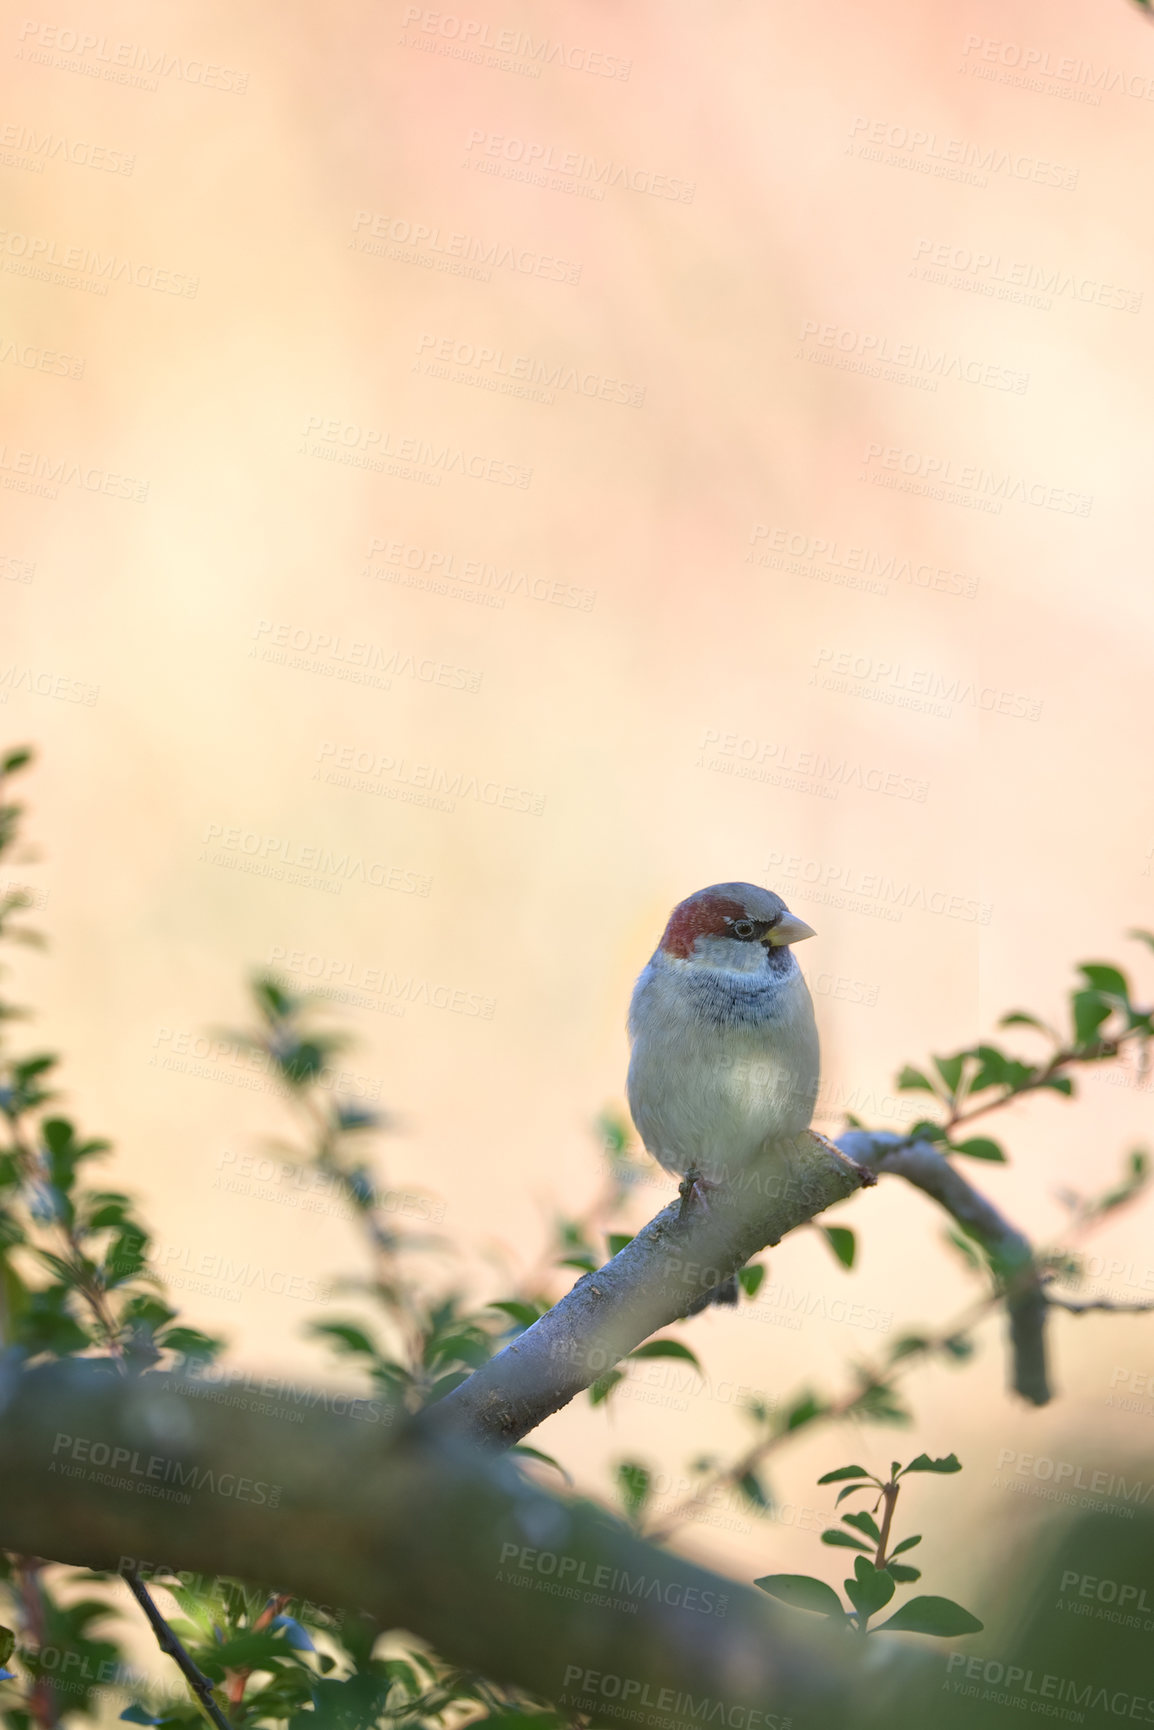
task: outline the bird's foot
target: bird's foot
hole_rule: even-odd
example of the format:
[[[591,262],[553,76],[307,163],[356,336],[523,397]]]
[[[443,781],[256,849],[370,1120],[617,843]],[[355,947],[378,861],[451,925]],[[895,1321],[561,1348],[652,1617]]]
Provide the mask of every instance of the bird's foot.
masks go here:
[[[679,1185],[679,1193],[682,1198],[679,1219],[683,1220],[687,1218],[694,1204],[698,1205],[707,1215],[711,1212],[707,1192],[721,1188],[720,1182],[705,1177],[692,1166]]]

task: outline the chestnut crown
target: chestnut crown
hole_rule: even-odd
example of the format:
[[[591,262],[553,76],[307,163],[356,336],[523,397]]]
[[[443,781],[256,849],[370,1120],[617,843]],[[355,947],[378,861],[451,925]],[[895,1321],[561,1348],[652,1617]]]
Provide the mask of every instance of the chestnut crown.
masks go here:
[[[777,949],[815,935],[812,928],[792,914],[778,894],[748,883],[732,882],[704,887],[678,904],[671,914],[659,946],[667,955],[690,960],[703,939],[702,947],[713,953],[715,940],[729,940],[739,944],[760,944]]]

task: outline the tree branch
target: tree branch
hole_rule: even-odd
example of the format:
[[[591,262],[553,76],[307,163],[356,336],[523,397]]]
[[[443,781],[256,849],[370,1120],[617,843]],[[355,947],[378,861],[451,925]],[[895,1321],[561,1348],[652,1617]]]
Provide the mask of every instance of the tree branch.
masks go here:
[[[930,1141],[911,1142],[897,1133],[850,1131],[839,1137],[838,1145],[854,1159],[881,1174],[899,1175],[931,1197],[953,1217],[963,1231],[983,1247],[994,1270],[1005,1285],[1011,1349],[1011,1386],[1033,1405],[1042,1406],[1051,1400],[1045,1332],[1048,1303],[1029,1240],[968,1182],[954,1163],[946,1159]]]
[[[750,1257],[874,1179],[822,1139],[808,1132],[769,1151],[757,1164],[732,1175],[709,1193],[708,1208],[690,1206],[683,1220],[681,1202],[670,1203],[600,1270],[583,1276],[554,1307],[438,1404],[436,1422],[448,1430],[495,1448],[510,1447],[590,1385],[657,1330],[685,1316],[694,1301],[744,1265]]]
[[[356,1419],[322,1410],[320,1391],[295,1390],[292,1399],[214,1401],[205,1385],[156,1374],[125,1378],[98,1361],[71,1360],[26,1372],[8,1366],[0,1378],[0,1546],[104,1571],[163,1564],[268,1583],[318,1603],[349,1606],[430,1641],[448,1660],[597,1718],[636,1716],[628,1706],[656,1708],[675,1727],[700,1725],[702,1701],[718,1703],[721,1721],[740,1730],[780,1730],[783,1717],[802,1716],[808,1730],[835,1730],[854,1717],[852,1659],[844,1644],[746,1588],[649,1545],[590,1503],[562,1501],[539,1488],[511,1465],[436,1432],[430,1423],[373,1403]]]
[[[125,1568],[124,1573],[125,1582],[141,1607],[151,1627],[161,1651],[176,1663],[200,1702],[202,1708],[219,1730],[231,1730],[231,1726],[213,1698],[213,1683],[199,1669],[157,1607],[135,1568]]]

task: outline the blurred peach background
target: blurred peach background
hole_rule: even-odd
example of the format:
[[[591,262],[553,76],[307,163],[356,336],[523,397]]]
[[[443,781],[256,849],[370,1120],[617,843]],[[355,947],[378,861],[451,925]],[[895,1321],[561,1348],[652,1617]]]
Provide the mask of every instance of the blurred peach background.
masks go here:
[[[1151,913],[1149,449],[1153,243],[1139,209],[1154,106],[1154,31],[1124,0],[923,8],[517,4],[453,15],[395,3],[155,6],[123,2],[10,17],[0,40],[4,100],[3,737],[38,745],[26,865],[52,952],[18,958],[15,995],[37,1005],[37,1036],[65,1054],[69,1103],[86,1129],[116,1138],[115,1177],[139,1189],[188,1320],[229,1333],[233,1364],[331,1378],[331,1358],[301,1339],[320,1283],[358,1265],[350,1224],[220,1183],[285,1125],[279,1103],[202,1036],[244,1018],[243,976],[260,964],[370,1000],[333,1005],[358,1036],[349,1086],[398,1114],[381,1169],[401,1192],[433,1195],[485,1298],[499,1291],[492,1259],[527,1265],[554,1210],[583,1208],[604,1177],[592,1121],[623,1098],[626,998],[673,902],[709,881],[745,877],[780,889],[820,933],[801,951],[823,1030],[822,1124],[903,1122],[891,1085],[900,1064],[977,1039],[1014,1006],[1057,1013],[1078,958],[1121,959],[1149,984],[1154,958],[1123,939]],[[733,1389],[836,1391],[891,1330],[951,1317],[973,1292],[929,1203],[888,1180],[839,1216],[861,1230],[860,1269],[846,1276],[813,1232],[782,1245],[760,1304],[691,1324],[712,1384],[654,1377],[601,1413],[580,1401],[535,1436],[600,1493],[617,1458],[649,1457],[670,1493],[693,1455],[734,1449],[747,1433]],[[1150,1420],[1109,1406],[1112,1378],[1153,1368],[1150,1327],[1138,1318],[1056,1318],[1056,1403],[1040,1414],[1009,1402],[1001,1340],[988,1326],[976,1365],[912,1377],[913,1432],[814,1436],[773,1471],[779,1516],[760,1525],[739,1507],[682,1535],[694,1552],[741,1573],[814,1566],[831,1464],[956,1450],[968,1468],[955,1493],[910,1488],[939,1519],[926,1573],[976,1517],[1009,1531],[1034,1508],[991,1487],[1004,1449],[1102,1464],[1146,1444]],[[1059,1188],[1101,1189],[1149,1128],[1150,1091],[1129,1078],[1021,1107],[1005,1125],[1015,1163],[971,1174],[1038,1241],[1064,1225]],[[1096,1239],[1097,1291],[1140,1300],[1154,1282],[1148,1206]],[[855,1300],[875,1319],[782,1325],[781,1289],[820,1309]],[[637,1224],[673,1194],[664,1177],[634,1199]]]

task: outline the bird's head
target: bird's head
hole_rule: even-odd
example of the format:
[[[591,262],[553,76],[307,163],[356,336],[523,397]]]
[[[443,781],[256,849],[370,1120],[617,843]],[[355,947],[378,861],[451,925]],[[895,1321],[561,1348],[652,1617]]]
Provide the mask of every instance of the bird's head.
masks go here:
[[[659,953],[670,959],[726,971],[747,973],[779,968],[790,945],[816,934],[810,926],[789,911],[780,895],[749,883],[722,883],[699,890],[674,907],[659,946]]]

